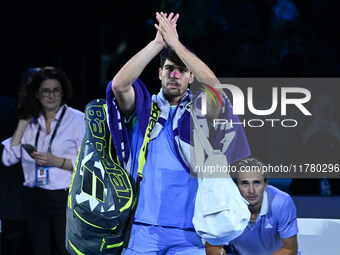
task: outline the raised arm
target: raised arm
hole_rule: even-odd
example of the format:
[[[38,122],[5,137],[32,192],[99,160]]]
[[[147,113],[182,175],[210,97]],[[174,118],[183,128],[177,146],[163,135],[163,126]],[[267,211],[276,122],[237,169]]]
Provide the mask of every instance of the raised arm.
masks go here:
[[[149,62],[167,45],[159,32],[157,32],[155,39],[151,42],[128,61],[120,70],[113,79],[112,84],[112,88],[113,92],[117,99],[118,105],[122,113],[127,117],[133,113],[135,109],[135,93],[132,84],[140,75]],[[170,26],[174,28],[178,19],[179,15],[173,16],[172,12],[167,18],[165,13],[164,15],[165,19],[169,22]]]
[[[29,123],[29,119],[25,120],[26,119],[19,119],[19,121],[16,129],[11,139],[10,144],[11,147],[20,145],[21,144],[21,140],[24,134],[24,133],[27,128]]]
[[[191,52],[179,41],[176,30],[171,28],[171,24],[163,13],[156,13],[156,18],[160,25],[155,24],[156,28],[160,33],[168,46],[169,47],[176,52],[176,53],[186,66],[194,75],[199,82],[213,86],[220,83],[211,69],[200,59],[196,55]],[[217,117],[222,106],[218,104],[218,107],[209,107],[210,105],[214,104],[212,98],[211,101],[209,96],[208,98],[208,114],[209,118]],[[216,89],[221,99],[223,93],[222,89]]]

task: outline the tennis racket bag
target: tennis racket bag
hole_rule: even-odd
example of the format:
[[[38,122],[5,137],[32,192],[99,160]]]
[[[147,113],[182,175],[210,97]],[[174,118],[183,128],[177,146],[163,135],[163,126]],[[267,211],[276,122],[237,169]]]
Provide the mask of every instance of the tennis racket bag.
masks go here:
[[[104,99],[96,99],[89,103],[85,109],[86,123],[86,133],[83,139],[74,171],[69,191],[66,215],[67,219],[66,230],[66,248],[72,254],[77,255],[84,254],[88,255],[107,254],[121,254],[127,225],[129,225],[130,217],[135,199],[133,187],[133,182],[125,170],[121,167],[113,145],[111,135],[107,123],[106,103]]]

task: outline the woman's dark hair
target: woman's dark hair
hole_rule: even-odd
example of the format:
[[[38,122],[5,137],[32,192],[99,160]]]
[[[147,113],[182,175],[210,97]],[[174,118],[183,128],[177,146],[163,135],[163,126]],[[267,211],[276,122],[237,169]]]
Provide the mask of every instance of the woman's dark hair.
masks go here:
[[[22,86],[18,99],[19,99],[19,105],[17,111],[18,115],[20,119],[27,119],[32,117],[37,118],[43,112],[42,106],[37,96],[41,83],[46,80],[55,79],[59,81],[61,85],[63,94],[61,100],[61,104],[67,103],[72,95],[72,86],[71,82],[64,72],[58,69],[53,67],[48,66],[41,68],[42,69],[31,76],[30,82],[26,86]]]

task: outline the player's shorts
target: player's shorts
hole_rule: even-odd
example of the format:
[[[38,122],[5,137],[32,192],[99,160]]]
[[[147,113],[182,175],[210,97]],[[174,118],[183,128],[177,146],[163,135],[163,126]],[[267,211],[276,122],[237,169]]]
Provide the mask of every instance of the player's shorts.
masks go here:
[[[136,254],[149,254],[147,255],[156,254],[166,254],[168,255],[173,254],[180,255],[205,254],[205,248],[200,238],[194,230],[185,230],[177,228],[169,227],[156,226],[138,223],[133,225],[131,233],[130,240],[128,248],[121,253],[125,255]]]

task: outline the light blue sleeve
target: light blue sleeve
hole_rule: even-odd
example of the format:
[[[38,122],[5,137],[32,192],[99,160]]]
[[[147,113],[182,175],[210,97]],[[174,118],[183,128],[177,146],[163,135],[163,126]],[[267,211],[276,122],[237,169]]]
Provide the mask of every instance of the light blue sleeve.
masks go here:
[[[295,205],[291,197],[287,195],[287,197],[283,203],[283,204],[278,217],[278,231],[280,235],[281,238],[289,238],[297,234],[298,232],[297,220],[296,209]]]

